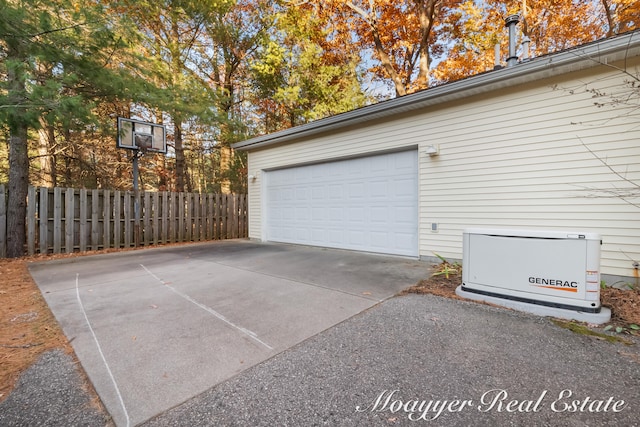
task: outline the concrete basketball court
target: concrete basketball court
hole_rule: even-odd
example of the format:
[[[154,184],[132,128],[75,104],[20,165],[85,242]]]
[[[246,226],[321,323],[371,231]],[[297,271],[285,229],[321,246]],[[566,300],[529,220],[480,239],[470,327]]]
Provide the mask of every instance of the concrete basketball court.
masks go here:
[[[34,263],[30,267],[31,272],[104,404],[118,427],[139,424],[191,398],[249,368],[377,304],[428,275],[428,264],[417,260],[336,250],[235,240],[124,252]]]

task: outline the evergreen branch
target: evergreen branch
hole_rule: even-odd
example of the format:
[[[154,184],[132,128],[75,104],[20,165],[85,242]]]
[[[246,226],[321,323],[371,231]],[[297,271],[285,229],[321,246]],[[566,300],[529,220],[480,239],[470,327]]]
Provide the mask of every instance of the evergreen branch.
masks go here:
[[[66,31],[72,29],[82,27],[86,25],[93,24],[100,22],[101,21],[85,21],[85,22],[72,25],[65,27],[57,28],[40,32],[38,33],[21,35],[9,34],[0,34],[0,37],[13,38],[27,38],[31,39],[35,38],[49,34]]]

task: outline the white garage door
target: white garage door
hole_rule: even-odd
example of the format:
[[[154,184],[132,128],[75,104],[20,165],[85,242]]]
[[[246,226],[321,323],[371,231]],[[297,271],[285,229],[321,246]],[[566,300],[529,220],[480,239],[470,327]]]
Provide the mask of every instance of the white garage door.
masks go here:
[[[418,256],[418,210],[417,151],[414,150],[269,171],[265,175],[266,197],[265,222],[266,240],[391,254]]]

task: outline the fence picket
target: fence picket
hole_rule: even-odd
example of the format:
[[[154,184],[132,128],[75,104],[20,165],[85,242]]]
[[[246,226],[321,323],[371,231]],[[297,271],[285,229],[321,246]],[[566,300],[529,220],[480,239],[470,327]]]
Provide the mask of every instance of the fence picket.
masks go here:
[[[151,193],[144,191],[144,197],[140,197],[141,201],[144,200],[140,211],[142,216],[143,228],[140,233],[142,237],[141,245],[146,246],[152,241],[153,234],[153,230],[151,226],[151,222],[155,215],[151,205]]]
[[[65,253],[72,253],[74,244],[74,190],[68,187],[65,192],[65,217],[64,221],[65,247]]]
[[[5,186],[0,184],[0,257],[6,257],[6,236],[7,232],[6,227],[7,222],[6,209],[7,209],[5,191]]]
[[[54,241],[53,248],[53,253],[61,253],[62,241],[62,188],[54,188],[53,215],[53,237]]]
[[[176,203],[177,193],[171,193],[169,199],[168,211],[169,213],[168,219],[169,225],[169,238],[168,242],[172,243],[176,241],[177,232],[176,223],[177,219],[176,212]]]
[[[48,237],[49,229],[48,206],[48,200],[49,190],[42,186],[39,190],[39,251],[42,255],[48,253]]]
[[[225,215],[226,227],[226,238],[233,238],[233,222],[231,217],[233,210],[233,195],[225,195],[226,203]]]
[[[79,196],[80,211],[79,230],[79,248],[80,252],[86,251],[89,240],[90,233],[88,233],[87,226],[87,214],[88,204],[87,189],[80,189]]]
[[[26,220],[27,228],[27,251],[28,255],[32,255],[35,253],[36,233],[36,192],[35,187],[30,186],[28,187],[27,202],[27,222]]]
[[[91,250],[98,250],[99,246],[100,226],[99,218],[100,208],[100,199],[98,190],[94,189],[95,190],[91,190]]]
[[[132,233],[131,226],[132,213],[131,208],[131,194],[128,190],[124,194],[123,206],[124,220],[124,247],[126,248],[130,247],[133,239],[131,233]]]
[[[153,219],[152,224],[153,229],[152,238],[152,244],[157,245],[160,239],[159,228],[160,206],[159,200],[160,200],[158,191],[153,193],[152,204]]]
[[[161,201],[162,199],[161,210],[162,214],[161,218],[162,228],[159,239],[160,239],[158,243],[166,243],[169,241],[168,224],[169,207],[168,204],[168,193],[165,191],[163,191]]]
[[[111,199],[111,194],[110,190],[105,190],[103,194],[103,248],[108,248],[112,247],[112,243],[113,241],[111,233],[111,220],[112,216]]]
[[[200,233],[200,216],[201,212],[200,205],[200,193],[193,193],[193,207],[194,229],[192,241],[197,241],[201,240]]]
[[[113,208],[113,221],[114,228],[113,248],[120,248],[121,222],[121,191],[114,191]]]

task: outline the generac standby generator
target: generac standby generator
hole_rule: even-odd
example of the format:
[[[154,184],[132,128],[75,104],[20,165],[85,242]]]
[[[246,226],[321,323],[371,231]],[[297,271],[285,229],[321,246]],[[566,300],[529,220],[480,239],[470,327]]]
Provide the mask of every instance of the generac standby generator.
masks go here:
[[[600,252],[601,240],[598,234],[585,232],[493,229],[466,229],[463,233],[463,283],[457,290],[459,295],[469,298],[491,302],[544,315],[551,315],[602,324],[610,319],[610,312],[607,308],[601,315],[600,292]],[[581,319],[577,313],[584,314]]]

